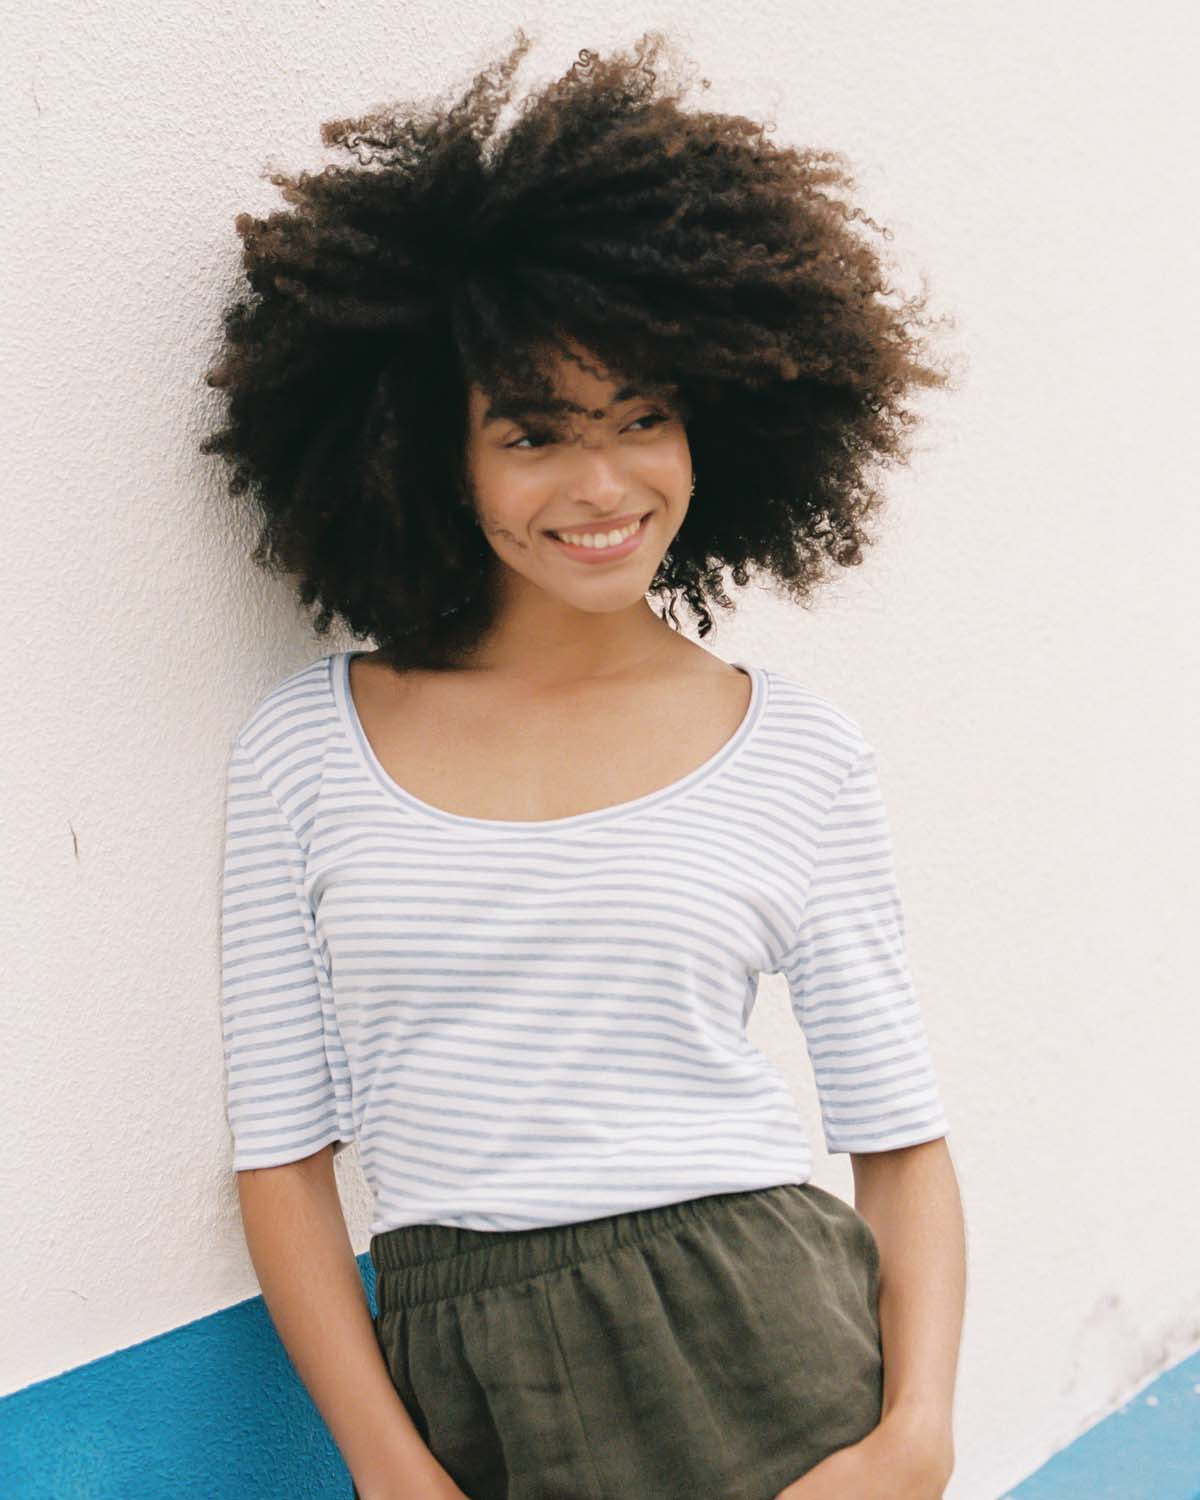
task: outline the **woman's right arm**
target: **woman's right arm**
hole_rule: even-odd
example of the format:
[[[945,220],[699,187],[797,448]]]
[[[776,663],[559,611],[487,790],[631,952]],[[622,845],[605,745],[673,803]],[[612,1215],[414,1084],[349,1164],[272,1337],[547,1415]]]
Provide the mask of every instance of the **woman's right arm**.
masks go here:
[[[466,1500],[461,1491],[424,1443],[391,1380],[378,1343],[340,1202],[329,1145],[313,1155],[281,1166],[244,1170],[236,1173],[245,1238],[268,1311],[288,1355],[323,1418],[348,1467],[361,1500]]]

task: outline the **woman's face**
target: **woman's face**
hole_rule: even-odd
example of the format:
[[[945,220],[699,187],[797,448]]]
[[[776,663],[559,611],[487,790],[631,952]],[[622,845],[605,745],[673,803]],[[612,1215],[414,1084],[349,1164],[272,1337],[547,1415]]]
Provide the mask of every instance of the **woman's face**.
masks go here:
[[[639,394],[559,356],[555,366],[555,393],[583,408],[550,415],[495,411],[479,386],[470,386],[467,472],[482,529],[501,564],[510,572],[503,584],[520,589],[530,586],[584,611],[603,612],[625,608],[643,599],[664,555],[686,515],[692,480],[691,458],[682,411],[672,390]]]

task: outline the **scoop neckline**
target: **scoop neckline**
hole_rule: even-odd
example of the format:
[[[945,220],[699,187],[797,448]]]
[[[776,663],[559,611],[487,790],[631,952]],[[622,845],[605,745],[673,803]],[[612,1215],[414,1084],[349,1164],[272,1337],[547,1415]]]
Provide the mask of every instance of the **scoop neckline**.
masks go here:
[[[764,711],[769,686],[765,670],[752,663],[729,662],[751,679],[751,696],[742,720],[727,741],[704,762],[674,782],[630,800],[554,819],[483,819],[455,813],[428,803],[406,789],[386,771],[369,742],[353,699],[350,684],[350,663],[353,656],[369,654],[352,648],[330,656],[331,680],[338,716],[359,761],[374,781],[396,801],[434,820],[461,828],[529,833],[570,830],[611,822],[665,803],[702,784],[722,769],[747,741]]]

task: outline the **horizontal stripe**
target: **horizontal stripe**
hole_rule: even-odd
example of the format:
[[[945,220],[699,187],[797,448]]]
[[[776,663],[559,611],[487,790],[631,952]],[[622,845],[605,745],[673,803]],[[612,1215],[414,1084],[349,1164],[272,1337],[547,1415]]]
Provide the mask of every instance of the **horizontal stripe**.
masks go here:
[[[349,652],[336,652],[294,672],[261,697],[235,734],[228,761],[221,917],[221,1014],[234,1170],[277,1165],[355,1140],[374,1203],[371,1233],[419,1221],[490,1230],[560,1224],[699,1196],[809,1180],[812,1149],[786,1079],[745,1034],[761,973],[783,973],[812,1065],[827,1150],[876,1151],[936,1138],[948,1130],[904,947],[903,917],[873,750],[846,712],[785,676],[750,665],[751,703],[731,739],[692,773],[648,795],[581,815],[537,822],[466,818],[423,802],[388,776],[366,738],[349,690]]]

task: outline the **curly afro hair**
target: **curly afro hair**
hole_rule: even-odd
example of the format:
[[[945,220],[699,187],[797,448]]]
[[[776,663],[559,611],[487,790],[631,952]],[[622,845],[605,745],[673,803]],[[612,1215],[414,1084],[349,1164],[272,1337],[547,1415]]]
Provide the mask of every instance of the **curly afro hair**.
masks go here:
[[[325,122],[321,139],[355,155],[357,163],[269,178],[296,210],[235,218],[252,298],[238,296],[223,313],[224,343],[205,380],[227,394],[227,424],[200,445],[230,463],[229,494],[254,496],[260,532],[252,561],[292,576],[303,604],[319,606],[313,629],[324,636],[336,614],[398,669],[460,666],[495,619],[495,556],[477,524],[465,467],[469,383],[525,411],[548,401],[548,358],[577,346],[594,353],[609,372],[678,389],[697,481],[687,514],[648,591],[677,629],[674,603],[681,594],[708,634],[710,601],[730,609],[721,570],[743,587],[754,571],[773,578],[793,601],[805,604],[831,565],[858,565],[880,497],[871,469],[908,459],[909,389],[948,385],[949,373],[924,358],[925,295],[893,304],[877,251],[851,227],[855,219],[892,238],[845,197],[854,184],[838,151],[775,147],[764,126],[743,116],[682,109],[687,84],[668,87],[653,66],[666,42],[657,30],[607,60],[584,48],[566,73],[521,101],[507,130],[496,128],[529,39],[518,28],[515,44],[456,99],[380,107],[359,118]]]

